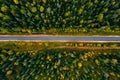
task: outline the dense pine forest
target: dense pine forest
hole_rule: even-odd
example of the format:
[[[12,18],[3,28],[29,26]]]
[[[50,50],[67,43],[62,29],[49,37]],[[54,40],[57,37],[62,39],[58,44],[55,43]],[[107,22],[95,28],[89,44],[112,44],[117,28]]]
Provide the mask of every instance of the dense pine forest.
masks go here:
[[[96,51],[87,50],[85,51],[79,51],[64,49],[53,49],[49,50],[32,52],[32,51],[17,52],[13,50],[5,49],[1,49],[0,47],[0,79],[3,80],[80,80],[88,80],[86,79],[95,80],[116,80],[120,79],[120,54],[119,50],[114,51],[116,50]]]
[[[23,0],[0,0],[0,33],[11,33],[15,32],[26,33],[40,33],[50,30],[51,34],[53,32],[79,32],[77,33],[83,32],[98,31],[115,32],[119,32],[120,30],[120,10],[119,5],[120,7],[120,1],[118,0],[27,0],[29,1]]]

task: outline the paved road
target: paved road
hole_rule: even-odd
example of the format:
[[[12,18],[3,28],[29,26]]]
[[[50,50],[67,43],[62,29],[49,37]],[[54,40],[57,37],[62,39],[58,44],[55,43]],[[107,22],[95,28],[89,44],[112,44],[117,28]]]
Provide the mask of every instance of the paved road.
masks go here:
[[[47,35],[35,35],[29,36],[31,35],[25,35],[19,36],[15,35],[11,36],[13,35],[0,35],[0,41],[52,41],[50,42],[54,41],[58,41],[63,42],[71,41],[72,43],[72,41],[81,42],[120,42],[120,36],[55,36],[49,35],[51,36]]]

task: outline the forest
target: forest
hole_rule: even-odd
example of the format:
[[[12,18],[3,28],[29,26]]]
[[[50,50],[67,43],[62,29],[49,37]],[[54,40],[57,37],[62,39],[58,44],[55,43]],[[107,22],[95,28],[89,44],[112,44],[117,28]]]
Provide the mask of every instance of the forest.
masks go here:
[[[120,78],[120,54],[119,50],[104,50],[106,51],[100,50],[101,51],[93,50],[95,51],[90,50],[78,51],[80,50],[61,49],[53,49],[49,50],[39,51],[34,52],[30,51],[17,52],[13,50],[5,49],[1,49],[0,47],[0,79],[3,80],[54,80],[79,80],[77,79],[84,80],[88,80],[86,79],[95,80],[119,80]]]
[[[101,33],[105,34],[105,32],[108,32],[108,34],[119,34],[120,32],[120,10],[119,5],[120,7],[120,1],[118,0],[27,0],[29,1],[21,0],[0,0],[0,32],[1,34],[14,33],[21,34],[25,33],[32,34],[36,33],[41,34],[45,33],[50,34],[68,34],[73,33],[77,34],[82,33],[88,33],[90,32],[94,34]]]
[[[101,41],[105,36],[111,35],[115,37],[120,37],[120,0],[0,0],[0,33],[1,37],[0,44],[0,80],[120,80],[120,41]],[[59,42],[55,41],[47,41],[43,40],[41,41],[37,40],[33,41],[27,40],[22,40],[19,36],[21,35],[27,38],[27,34],[34,35],[38,34],[43,36],[50,35],[55,36],[64,35],[81,36],[88,36],[90,39],[93,35],[103,38],[99,42],[93,40],[93,41],[89,42],[76,41],[66,41],[62,40]],[[18,38],[13,37],[13,42],[10,36],[14,36],[14,35]],[[8,36],[5,38],[11,40],[4,40],[4,36]],[[2,35],[6,33],[7,35]],[[51,37],[47,38],[50,39]]]
[[[9,41],[11,42],[0,42],[0,80],[79,80],[77,79],[85,80],[89,79],[92,80],[119,80],[120,78],[120,43],[91,43],[85,42],[87,43],[79,42],[13,42]]]

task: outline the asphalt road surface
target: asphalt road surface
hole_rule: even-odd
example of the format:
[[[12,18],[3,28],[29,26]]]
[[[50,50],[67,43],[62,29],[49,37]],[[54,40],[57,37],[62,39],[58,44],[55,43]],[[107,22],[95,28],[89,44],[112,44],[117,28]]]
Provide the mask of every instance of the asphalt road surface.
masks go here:
[[[15,35],[0,35],[0,41],[49,41],[54,42],[55,41],[66,42],[70,41],[71,42],[120,42],[120,36],[59,36],[55,35],[57,36],[47,35],[19,35],[21,36]]]

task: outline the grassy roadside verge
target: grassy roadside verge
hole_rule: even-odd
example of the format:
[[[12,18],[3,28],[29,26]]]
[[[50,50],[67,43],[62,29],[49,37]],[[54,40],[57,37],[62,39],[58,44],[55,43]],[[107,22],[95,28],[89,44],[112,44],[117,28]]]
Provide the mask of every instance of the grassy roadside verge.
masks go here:
[[[92,29],[94,30],[90,29],[92,30],[82,29],[76,29],[72,28],[60,29],[53,28],[48,30],[43,31],[45,30],[37,31],[33,31],[26,29],[19,31],[15,31],[11,32],[7,31],[9,32],[0,32],[1,35],[9,35],[7,34],[12,35],[37,35],[35,34],[44,35],[72,35],[77,36],[75,35],[84,36],[99,35],[101,36],[105,35],[103,36],[116,35],[120,35],[120,31],[118,30],[110,30],[112,31],[101,30],[97,29],[99,30],[95,29],[96,30]]]
[[[37,51],[47,49],[57,48],[61,48],[76,49],[92,49],[93,50],[98,49],[96,50],[101,49],[119,49],[120,47],[120,43],[96,43],[82,42],[24,42],[20,41],[20,42],[11,41],[9,42],[0,42],[0,48],[5,49],[7,49],[19,51],[30,51],[39,50]]]

